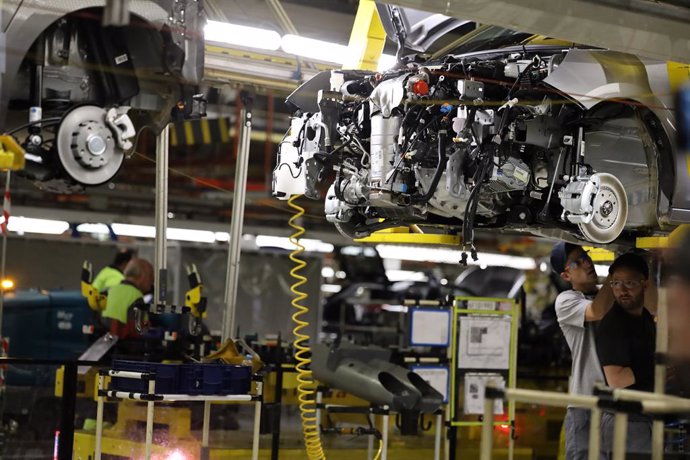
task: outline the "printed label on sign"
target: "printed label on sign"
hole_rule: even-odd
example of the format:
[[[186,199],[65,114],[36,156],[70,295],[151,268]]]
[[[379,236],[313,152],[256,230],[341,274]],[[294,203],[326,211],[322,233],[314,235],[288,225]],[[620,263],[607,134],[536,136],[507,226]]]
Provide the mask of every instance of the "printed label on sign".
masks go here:
[[[473,300],[468,302],[468,309],[473,310],[488,310],[492,311],[497,309],[497,303],[492,301],[485,301]]]

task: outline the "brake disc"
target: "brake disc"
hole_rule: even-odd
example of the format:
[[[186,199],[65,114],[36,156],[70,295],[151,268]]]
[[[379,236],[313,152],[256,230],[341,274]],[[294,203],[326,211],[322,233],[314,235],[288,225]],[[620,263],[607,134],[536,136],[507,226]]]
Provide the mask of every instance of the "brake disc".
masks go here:
[[[623,230],[627,221],[628,211],[628,205],[627,196],[623,185],[618,178],[611,174],[605,173],[598,173],[594,175],[597,176],[600,182],[600,187],[593,200],[593,219],[587,224],[582,223],[578,224],[579,230],[586,239],[594,243],[603,244],[609,243],[615,240]]]
[[[111,130],[106,123],[106,110],[101,107],[92,105],[85,105],[74,108],[63,117],[57,134],[56,143],[59,160],[67,174],[75,181],[81,184],[94,186],[102,184],[112,179],[121,167],[124,159],[124,151],[118,146]]]

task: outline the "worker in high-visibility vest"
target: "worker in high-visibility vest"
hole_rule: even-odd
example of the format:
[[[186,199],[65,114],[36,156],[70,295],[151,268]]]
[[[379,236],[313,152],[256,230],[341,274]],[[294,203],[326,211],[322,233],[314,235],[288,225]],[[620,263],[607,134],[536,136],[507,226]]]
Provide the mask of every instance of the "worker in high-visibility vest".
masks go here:
[[[153,267],[146,259],[133,258],[127,265],[124,271],[124,280],[119,284],[111,287],[108,291],[106,307],[102,314],[104,320],[109,321],[110,333],[122,338],[134,337],[138,335],[134,326],[133,307],[139,302],[143,303],[144,294],[151,292],[153,283]]]
[[[123,273],[127,265],[132,258],[135,257],[136,253],[133,249],[120,249],[115,255],[113,261],[110,265],[103,268],[96,276],[92,284],[96,288],[98,292],[105,292],[113,286],[120,284],[124,279],[125,277]]]

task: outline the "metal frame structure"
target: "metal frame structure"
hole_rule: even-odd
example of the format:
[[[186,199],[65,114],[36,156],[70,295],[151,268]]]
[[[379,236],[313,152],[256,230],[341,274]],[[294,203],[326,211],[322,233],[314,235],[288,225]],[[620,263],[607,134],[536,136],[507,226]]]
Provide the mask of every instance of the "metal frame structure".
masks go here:
[[[145,460],[151,460],[154,422],[154,403],[165,401],[169,402],[194,401],[204,402],[204,410],[202,434],[201,459],[206,460],[210,458],[209,438],[210,420],[210,407],[212,402],[255,402],[255,407],[252,446],[252,460],[258,460],[259,450],[261,411],[263,399],[263,381],[260,377],[256,379],[256,394],[228,395],[209,395],[155,394],[155,373],[108,370],[100,371],[98,381],[97,412],[94,460],[101,460],[102,454],[103,420],[105,397],[139,401],[145,401],[147,405],[145,453]],[[147,393],[141,393],[111,390],[105,390],[105,376],[149,381]]]
[[[520,313],[520,303],[514,299],[457,296],[453,307],[451,321],[451,367],[450,372],[451,386],[449,403],[450,407],[449,414],[450,420],[448,424],[451,431],[461,427],[483,426],[486,422],[486,416],[483,421],[462,421],[456,420],[457,393],[456,395],[457,381],[459,333],[458,320],[461,315],[495,315],[509,316],[511,321],[509,361],[507,386],[511,389],[515,388],[517,373],[517,343],[518,321]],[[481,301],[499,303],[508,303],[512,305],[511,310],[490,310],[468,309],[459,308],[458,305],[464,301]],[[515,402],[508,399],[508,421],[511,428],[509,438],[508,459],[512,460],[514,455],[515,413]],[[503,425],[506,421],[493,422],[493,400],[491,407],[492,417],[492,426]],[[453,441],[450,445],[451,459],[455,454],[455,446]],[[451,441],[455,439],[454,433],[450,437]]]

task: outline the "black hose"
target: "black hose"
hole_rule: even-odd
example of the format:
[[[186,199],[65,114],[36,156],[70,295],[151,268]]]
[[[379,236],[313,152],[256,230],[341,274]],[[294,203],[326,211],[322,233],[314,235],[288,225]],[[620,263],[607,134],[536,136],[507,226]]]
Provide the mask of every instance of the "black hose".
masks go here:
[[[475,175],[475,186],[471,193],[466,204],[463,223],[463,245],[468,244],[473,245],[473,234],[474,220],[476,215],[479,198],[479,193],[484,181],[486,177],[486,173],[493,164],[491,155],[487,155],[483,159]]]
[[[13,134],[17,132],[32,126],[39,124],[52,125],[56,124],[63,119],[59,117],[49,117],[51,118],[46,118],[23,124],[12,129],[6,132],[5,134]]]
[[[411,202],[417,204],[423,204],[428,202],[434,194],[435,192],[441,177],[446,167],[448,159],[446,154],[447,134],[447,130],[440,130],[438,133],[438,163],[430,185],[427,191],[424,195],[411,197]]]

